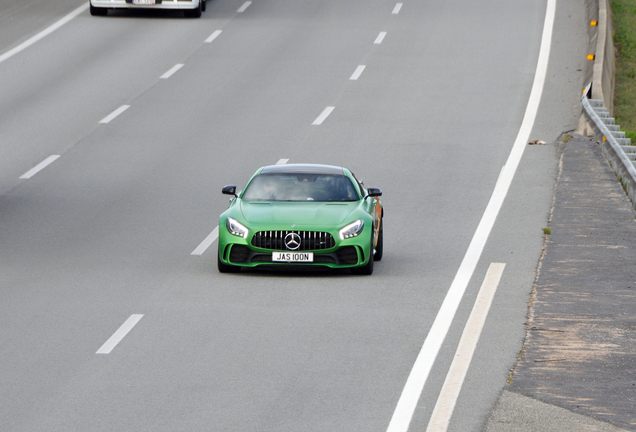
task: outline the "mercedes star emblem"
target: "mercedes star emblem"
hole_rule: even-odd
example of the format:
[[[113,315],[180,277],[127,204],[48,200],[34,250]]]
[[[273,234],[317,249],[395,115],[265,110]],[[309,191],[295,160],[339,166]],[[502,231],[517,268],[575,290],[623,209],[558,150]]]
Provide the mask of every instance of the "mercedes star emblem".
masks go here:
[[[291,233],[287,234],[284,240],[285,242],[286,247],[290,250],[296,250],[300,247],[301,243],[301,237],[296,233]]]

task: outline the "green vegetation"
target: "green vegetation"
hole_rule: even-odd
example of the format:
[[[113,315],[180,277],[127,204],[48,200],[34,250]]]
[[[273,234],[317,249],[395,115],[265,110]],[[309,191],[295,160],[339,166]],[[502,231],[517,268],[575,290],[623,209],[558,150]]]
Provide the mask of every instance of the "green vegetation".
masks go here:
[[[548,227],[544,228],[542,228],[543,231],[545,235],[550,235],[551,233],[551,229]]]
[[[614,41],[617,49],[615,97],[614,106],[614,115],[617,122],[626,133],[627,137],[632,139],[632,143],[636,145],[636,0],[612,0],[611,4],[613,12],[614,32]]]
[[[628,195],[627,186],[627,182],[623,180],[623,179],[620,175],[618,178],[621,185],[626,195]]]

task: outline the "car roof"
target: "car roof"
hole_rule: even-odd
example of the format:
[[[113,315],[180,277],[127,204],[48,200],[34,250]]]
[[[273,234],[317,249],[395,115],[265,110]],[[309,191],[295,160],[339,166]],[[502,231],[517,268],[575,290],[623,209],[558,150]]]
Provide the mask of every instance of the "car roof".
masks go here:
[[[273,174],[284,173],[291,174],[295,173],[310,174],[321,174],[344,175],[344,171],[342,167],[328,165],[312,164],[282,164],[280,165],[274,165],[263,167],[260,174]]]

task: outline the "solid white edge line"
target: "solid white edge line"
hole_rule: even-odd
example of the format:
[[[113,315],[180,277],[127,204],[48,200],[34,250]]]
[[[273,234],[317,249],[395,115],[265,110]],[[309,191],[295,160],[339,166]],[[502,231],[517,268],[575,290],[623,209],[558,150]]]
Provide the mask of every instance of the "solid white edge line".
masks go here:
[[[219,229],[217,225],[213,230],[197,247],[191,254],[192,255],[200,256],[209,248],[218,237]]]
[[[335,108],[334,106],[327,106],[322,112],[314,121],[311,125],[321,125],[324,121],[331,113]]]
[[[400,11],[403,5],[403,3],[397,3],[395,6],[395,7],[392,12],[393,15],[399,14]]]
[[[89,7],[88,1],[47,28],[19,45],[8,51],[0,56],[0,63],[8,59],[32,45],[50,34],[70,21],[84,11]]]
[[[247,1],[236,11],[239,13],[241,13],[245,11],[252,3],[252,1]]]
[[[385,37],[387,33],[388,32],[380,32],[376,39],[375,38],[374,44],[381,44]]]
[[[533,84],[523,121],[510,154],[480,222],[455,277],[410,373],[386,432],[407,432],[410,423],[425,383],[470,279],[473,273],[517,169],[535,120],[546,77],[555,14],[556,0],[547,0],[547,5],[540,50]]]
[[[118,344],[132,329],[139,321],[144,315],[142,314],[132,314],[121,326],[102,346],[95,354],[109,354]]]
[[[205,41],[205,43],[210,43],[216,39],[222,32],[222,30],[215,30]]]
[[[159,78],[162,79],[167,79],[170,77],[185,65],[183,64],[176,64],[176,65],[166,72]]]
[[[42,170],[53,162],[61,156],[59,155],[51,155],[21,176],[18,178],[23,179],[28,179],[32,177],[40,171]]]
[[[359,65],[351,76],[350,79],[351,80],[356,80],[359,78],[366,67],[365,65]]]
[[[430,419],[426,432],[446,432],[460,392],[486,320],[505,267],[505,263],[491,263],[483,282],[461,337],[454,357]]]
[[[281,165],[285,164],[290,160],[288,159],[280,159],[277,163],[276,161],[276,165]]]
[[[130,105],[122,105],[110,114],[98,122],[101,124],[107,124],[130,107]]]

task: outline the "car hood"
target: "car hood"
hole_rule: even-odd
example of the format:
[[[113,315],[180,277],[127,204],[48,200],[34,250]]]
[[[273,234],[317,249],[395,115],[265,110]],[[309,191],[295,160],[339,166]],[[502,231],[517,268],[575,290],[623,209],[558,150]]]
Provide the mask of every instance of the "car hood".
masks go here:
[[[262,229],[290,229],[294,224],[296,229],[336,229],[341,227],[349,216],[360,203],[356,202],[340,202],[336,203],[328,202],[276,202],[240,201],[240,209],[246,223],[253,228]]]

